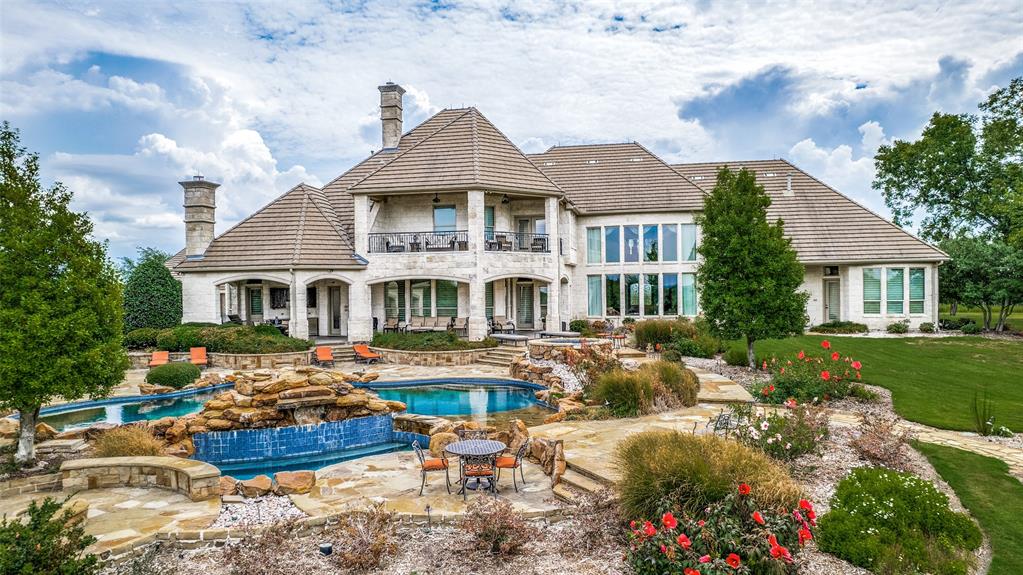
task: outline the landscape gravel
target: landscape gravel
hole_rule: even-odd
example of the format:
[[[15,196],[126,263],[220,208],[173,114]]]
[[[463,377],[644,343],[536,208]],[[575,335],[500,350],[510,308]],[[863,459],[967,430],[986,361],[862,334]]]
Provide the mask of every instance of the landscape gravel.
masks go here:
[[[561,379],[563,390],[570,393],[582,390],[582,383],[576,375],[571,370],[568,366],[562,363],[551,360],[537,359],[529,358],[530,364],[542,367],[548,367],[552,368],[551,373]]]
[[[306,517],[305,513],[296,507],[287,496],[266,495],[262,497],[247,499],[241,503],[229,503],[222,506],[220,514],[211,528],[243,527],[248,526],[268,525],[291,519],[298,519]]]

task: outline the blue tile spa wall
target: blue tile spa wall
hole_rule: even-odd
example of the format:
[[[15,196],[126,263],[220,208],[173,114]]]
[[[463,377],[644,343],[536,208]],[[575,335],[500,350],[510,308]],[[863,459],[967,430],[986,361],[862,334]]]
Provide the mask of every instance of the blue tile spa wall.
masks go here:
[[[349,449],[369,446],[393,441],[393,423],[390,415],[380,415],[311,425],[201,433],[193,435],[196,459],[214,464],[252,461],[328,453]]]

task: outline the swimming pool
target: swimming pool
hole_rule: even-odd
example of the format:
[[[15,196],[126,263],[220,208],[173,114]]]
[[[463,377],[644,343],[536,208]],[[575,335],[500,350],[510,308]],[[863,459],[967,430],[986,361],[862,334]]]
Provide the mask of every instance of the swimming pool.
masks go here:
[[[484,422],[498,422],[516,418],[523,419],[526,425],[536,425],[551,413],[550,408],[534,399],[534,388],[499,380],[480,380],[476,382],[460,382],[440,380],[427,380],[414,382],[391,382],[385,385],[369,386],[383,399],[404,402],[409,413],[459,419],[468,419]]]
[[[204,403],[234,384],[227,384],[196,390],[182,391],[154,396],[137,396],[80,402],[46,408],[42,409],[40,420],[55,428],[58,432],[89,427],[96,423],[105,422],[119,424],[158,419],[165,417],[178,417],[202,411]]]

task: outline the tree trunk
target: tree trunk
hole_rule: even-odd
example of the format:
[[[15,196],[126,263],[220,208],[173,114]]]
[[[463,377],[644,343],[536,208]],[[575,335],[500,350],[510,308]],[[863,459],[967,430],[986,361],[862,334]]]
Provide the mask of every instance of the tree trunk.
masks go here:
[[[986,331],[991,329],[991,321],[992,313],[990,305],[986,303],[982,303],[981,306],[983,317],[983,329]]]
[[[41,406],[36,406],[28,410],[19,410],[19,420],[20,424],[18,444],[15,456],[15,462],[20,465],[28,463],[35,459],[35,451],[34,447],[35,439],[35,428]]]
[[[1006,321],[1008,316],[1012,311],[1012,307],[1009,302],[1008,298],[1004,298],[1000,310],[999,315],[995,329],[996,332],[1004,332]]]
[[[953,316],[957,315],[958,305],[958,301],[953,301],[950,306],[950,315]]]
[[[746,337],[747,343],[747,353],[748,365],[750,369],[756,369],[754,349],[754,340],[748,336]]]

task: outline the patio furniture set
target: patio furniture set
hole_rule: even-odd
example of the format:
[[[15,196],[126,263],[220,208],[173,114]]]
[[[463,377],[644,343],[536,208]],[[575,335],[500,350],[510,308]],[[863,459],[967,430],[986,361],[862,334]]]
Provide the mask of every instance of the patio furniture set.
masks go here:
[[[203,369],[208,366],[207,351],[205,347],[192,347],[190,350],[189,358],[180,361],[186,361]],[[151,368],[170,363],[169,351],[156,351],[152,353],[150,361],[148,365]]]
[[[421,484],[419,495],[423,494],[429,473],[444,471],[447,492],[451,494],[450,461],[447,454],[455,456],[458,461],[459,478],[454,484],[460,486],[458,493],[466,500],[468,490],[488,491],[496,497],[498,492],[498,484],[502,469],[509,469],[512,475],[514,489],[517,493],[519,479],[525,485],[523,462],[529,448],[529,441],[524,442],[514,454],[500,455],[507,450],[507,445],[502,442],[488,439],[486,431],[480,430],[462,430],[458,433],[460,440],[446,445],[442,458],[427,457],[418,441],[414,441],[412,445],[420,464]],[[515,477],[518,470],[519,478]]]

